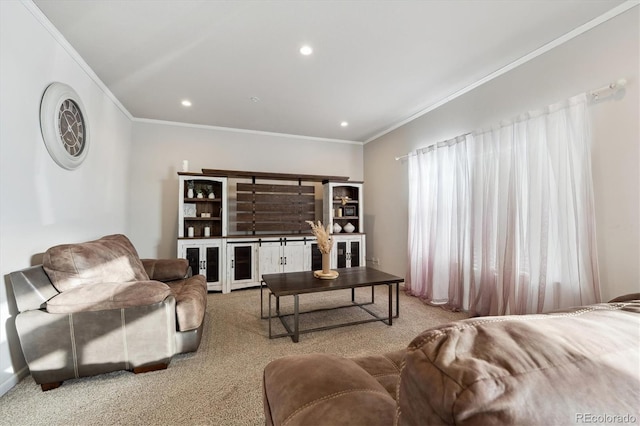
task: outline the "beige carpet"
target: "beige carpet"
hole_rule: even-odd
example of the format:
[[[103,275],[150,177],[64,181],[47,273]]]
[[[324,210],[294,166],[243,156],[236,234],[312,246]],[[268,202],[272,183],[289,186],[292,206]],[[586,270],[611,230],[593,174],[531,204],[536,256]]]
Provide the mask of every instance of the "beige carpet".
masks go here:
[[[167,370],[135,375],[128,372],[118,372],[87,378],[66,381],[60,388],[43,393],[29,375],[0,399],[0,425],[205,425],[264,425],[261,384],[263,367],[271,360],[286,355],[319,352],[353,356],[396,350],[405,347],[421,330],[467,316],[462,313],[453,313],[425,305],[419,299],[400,294],[400,316],[391,327],[379,322],[370,323],[300,335],[300,343],[293,343],[290,338],[268,339],[268,322],[259,318],[260,292],[257,288],[226,294],[210,293],[203,339],[197,353],[175,356]],[[302,317],[301,326],[328,324],[333,320],[368,318],[360,309],[353,308],[310,314]],[[350,301],[348,290],[301,297],[301,310]],[[376,292],[376,311],[384,313],[386,309],[386,290],[380,287]],[[369,289],[361,289],[358,293],[359,301],[371,295]],[[274,331],[282,333],[282,325],[273,322]]]

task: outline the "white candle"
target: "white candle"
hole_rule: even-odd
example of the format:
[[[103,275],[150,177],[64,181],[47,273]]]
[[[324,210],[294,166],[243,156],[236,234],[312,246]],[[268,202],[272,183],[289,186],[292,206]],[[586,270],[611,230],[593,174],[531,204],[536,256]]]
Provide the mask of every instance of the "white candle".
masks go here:
[[[182,163],[182,171],[184,172],[188,172],[189,168],[189,161],[187,160],[183,160]]]
[[[194,237],[194,227],[188,227],[188,237]]]
[[[204,230],[204,236],[206,237],[210,237],[210,227],[205,227]]]

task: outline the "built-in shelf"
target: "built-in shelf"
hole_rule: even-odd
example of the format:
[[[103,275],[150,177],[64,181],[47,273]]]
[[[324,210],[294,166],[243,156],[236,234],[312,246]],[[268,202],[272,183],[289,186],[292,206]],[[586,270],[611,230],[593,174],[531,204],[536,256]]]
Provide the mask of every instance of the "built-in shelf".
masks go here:
[[[222,198],[184,198],[184,202],[189,203],[199,203],[218,202],[222,202]]]
[[[353,224],[353,233],[343,231],[333,234],[334,246],[331,256],[331,268],[355,267],[366,265],[362,182],[354,182],[345,177],[203,169],[203,173],[179,172],[177,257],[186,258],[193,274],[205,275],[208,290],[227,292],[235,289],[260,286],[260,276],[267,273],[288,272],[321,269],[323,260],[316,239],[306,221],[318,222],[317,211],[319,200],[316,196],[318,181],[323,183],[322,209],[324,226],[337,224],[350,229]]]

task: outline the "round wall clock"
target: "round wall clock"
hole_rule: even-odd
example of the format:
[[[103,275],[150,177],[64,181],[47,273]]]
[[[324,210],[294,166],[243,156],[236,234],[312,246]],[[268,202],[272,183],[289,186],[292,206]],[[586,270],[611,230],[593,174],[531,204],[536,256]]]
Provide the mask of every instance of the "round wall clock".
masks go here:
[[[78,167],[86,158],[89,146],[89,125],[84,107],[77,93],[70,86],[55,81],[45,89],[40,108],[40,118],[41,130],[47,150],[56,163],[67,170],[72,170]]]

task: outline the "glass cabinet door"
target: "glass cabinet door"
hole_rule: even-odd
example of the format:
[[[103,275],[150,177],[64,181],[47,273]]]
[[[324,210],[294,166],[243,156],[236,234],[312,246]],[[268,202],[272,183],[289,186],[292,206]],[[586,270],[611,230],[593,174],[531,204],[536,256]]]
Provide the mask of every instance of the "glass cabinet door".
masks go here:
[[[233,276],[234,281],[251,280],[253,277],[252,270],[253,272],[252,246],[236,246],[234,249],[234,253]]]
[[[219,275],[220,265],[219,247],[206,247],[205,252],[206,250],[206,267],[205,274],[207,282],[214,282],[216,283],[220,281]]]
[[[358,241],[354,241],[350,242],[350,253],[349,257],[350,263],[350,267],[359,267],[360,265],[360,242]]]
[[[347,267],[347,243],[343,241],[341,242],[337,242],[336,246],[337,252],[337,268],[343,268]]]
[[[311,246],[311,270],[314,271],[318,270],[322,270],[322,254],[319,249],[317,243],[313,243]]]
[[[200,265],[201,267],[200,258],[200,247],[187,247],[185,256],[191,269],[192,275],[196,275],[200,273]]]

